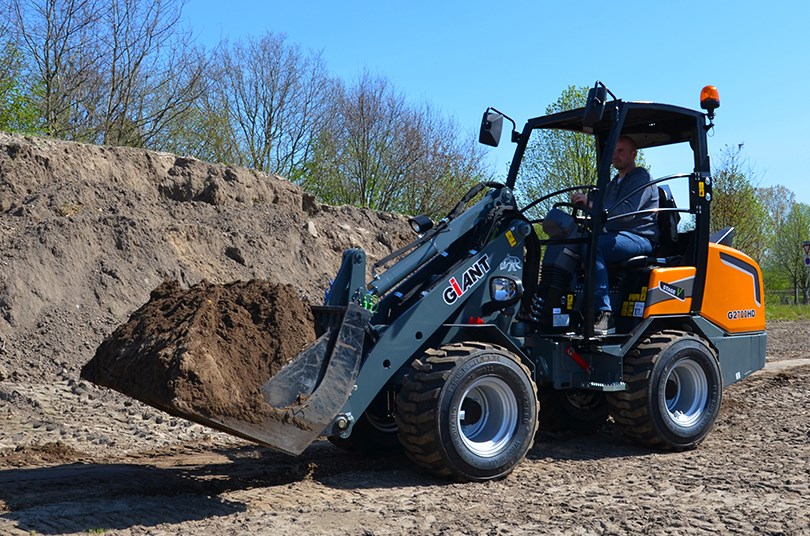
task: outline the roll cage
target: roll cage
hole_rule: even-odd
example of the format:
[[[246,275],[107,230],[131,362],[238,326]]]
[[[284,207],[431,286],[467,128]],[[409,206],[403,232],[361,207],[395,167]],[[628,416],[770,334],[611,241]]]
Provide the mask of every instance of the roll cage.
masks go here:
[[[694,292],[692,299],[692,312],[701,311],[708,253],[711,188],[711,177],[706,133],[711,127],[712,110],[707,113],[671,105],[646,102],[625,102],[619,99],[597,104],[603,108],[595,119],[592,113],[595,98],[593,90],[585,107],[529,119],[520,133],[513,129],[511,138],[517,145],[506,180],[506,186],[513,189],[531,136],[536,131],[547,129],[564,130],[593,136],[596,148],[597,184],[591,186],[592,209],[586,223],[590,233],[586,241],[590,244],[585,261],[585,296],[594,294],[595,255],[590,254],[595,248],[605,222],[611,218],[604,204],[604,192],[610,179],[612,155],[619,137],[625,135],[632,137],[640,149],[688,142],[693,154],[692,172],[668,176],[652,181],[658,183],[677,178],[689,177],[689,209],[669,209],[661,208],[635,212],[635,214],[672,210],[694,214],[694,235],[684,256],[690,259],[696,268]],[[483,116],[481,142],[496,146],[504,115],[490,107]],[[589,339],[594,337],[593,325],[595,314],[592,300],[585,300],[584,337]],[[543,199],[575,189],[568,188],[545,195]]]

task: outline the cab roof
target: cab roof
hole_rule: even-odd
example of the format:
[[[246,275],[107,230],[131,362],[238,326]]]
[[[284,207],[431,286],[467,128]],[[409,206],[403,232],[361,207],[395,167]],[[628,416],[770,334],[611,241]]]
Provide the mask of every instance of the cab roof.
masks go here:
[[[580,108],[530,119],[526,125],[533,129],[559,129],[585,133],[591,133],[602,139],[606,138],[619,114],[627,113],[621,133],[632,137],[640,149],[692,141],[697,128],[705,125],[705,116],[702,112],[677,106],[648,102],[625,102],[618,99],[607,103],[603,118],[593,125],[592,132],[583,123],[585,108]]]

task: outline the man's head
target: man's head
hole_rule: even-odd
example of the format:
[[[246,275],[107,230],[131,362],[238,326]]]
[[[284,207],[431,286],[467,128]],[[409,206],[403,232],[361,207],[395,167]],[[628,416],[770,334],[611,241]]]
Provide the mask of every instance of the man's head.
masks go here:
[[[618,171],[621,177],[636,167],[635,162],[637,154],[637,146],[634,140],[628,136],[620,136],[617,142],[612,159],[612,164]]]

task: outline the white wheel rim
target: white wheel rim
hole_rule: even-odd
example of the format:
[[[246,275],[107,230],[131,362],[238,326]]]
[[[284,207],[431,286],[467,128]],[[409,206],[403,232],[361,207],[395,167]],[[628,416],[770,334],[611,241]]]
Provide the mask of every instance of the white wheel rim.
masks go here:
[[[495,457],[509,446],[517,428],[518,418],[518,402],[513,392],[502,379],[492,376],[484,376],[473,382],[466,390],[460,400],[458,407],[457,427],[461,432],[460,437],[465,447],[475,455],[483,457]]]
[[[691,359],[684,359],[677,363],[672,369],[665,380],[665,396],[666,413],[675,425],[686,428],[691,427],[698,423],[705,413],[709,396],[708,382],[703,369],[698,363]]]

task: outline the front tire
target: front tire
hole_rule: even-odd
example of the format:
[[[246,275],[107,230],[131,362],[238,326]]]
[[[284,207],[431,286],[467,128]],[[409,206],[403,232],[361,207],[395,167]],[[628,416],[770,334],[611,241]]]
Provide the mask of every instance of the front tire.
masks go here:
[[[464,481],[482,481],[505,477],[521,462],[532,445],[537,427],[537,398],[535,385],[527,368],[505,349],[492,345],[476,343],[446,345],[438,350],[428,350],[423,357],[414,361],[410,372],[405,379],[397,403],[397,421],[400,441],[409,457],[416,463],[438,475]]]
[[[717,356],[706,341],[693,334],[679,331],[662,331],[652,335],[637,347],[624,361],[624,378],[627,385],[627,391],[608,394],[608,402],[614,419],[623,427],[625,435],[639,443],[667,450],[682,450],[694,448],[704,439],[713,426],[718,414],[722,398],[722,383]]]

